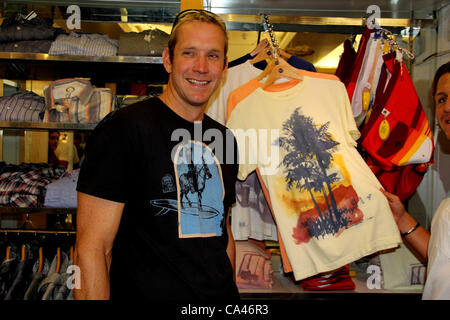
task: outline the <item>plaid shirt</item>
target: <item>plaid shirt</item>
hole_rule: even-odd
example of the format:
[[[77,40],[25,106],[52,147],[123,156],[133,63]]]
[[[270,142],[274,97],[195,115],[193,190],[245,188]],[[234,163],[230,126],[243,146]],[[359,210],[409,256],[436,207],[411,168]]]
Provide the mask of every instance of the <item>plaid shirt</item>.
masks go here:
[[[66,170],[62,167],[53,167],[47,164],[23,164],[20,166],[8,166],[6,169],[2,168],[0,176],[0,205],[16,207],[38,207],[43,205],[45,197],[45,186],[51,182],[59,178]]]

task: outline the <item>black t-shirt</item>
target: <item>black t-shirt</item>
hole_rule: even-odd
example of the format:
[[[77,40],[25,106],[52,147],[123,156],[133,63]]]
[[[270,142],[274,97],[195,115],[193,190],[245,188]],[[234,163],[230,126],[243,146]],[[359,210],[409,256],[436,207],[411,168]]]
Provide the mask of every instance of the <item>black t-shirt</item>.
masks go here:
[[[91,195],[125,204],[118,232],[114,241],[110,276],[111,282],[111,299],[182,299],[213,300],[234,299],[240,297],[233,279],[232,267],[226,252],[228,240],[226,225],[227,210],[235,201],[235,182],[237,178],[237,146],[233,134],[223,126],[205,115],[203,121],[194,124],[180,117],[158,98],[152,98],[120,109],[108,115],[95,128],[87,143],[85,158],[80,171],[77,190]]]

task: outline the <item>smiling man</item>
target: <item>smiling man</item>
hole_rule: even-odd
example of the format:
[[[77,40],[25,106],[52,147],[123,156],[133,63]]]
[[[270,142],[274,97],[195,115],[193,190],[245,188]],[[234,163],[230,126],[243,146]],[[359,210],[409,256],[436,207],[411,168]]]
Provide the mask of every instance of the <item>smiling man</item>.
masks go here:
[[[209,98],[217,88],[226,71],[227,37],[225,25],[215,14],[202,10],[189,10],[180,13],[176,18],[168,45],[163,54],[163,64],[169,75],[168,86],[160,97],[148,99],[120,109],[110,114],[96,127],[87,144],[86,155],[79,175],[78,186],[77,236],[75,262],[81,270],[81,288],[75,291],[75,299],[152,300],[156,299],[199,300],[234,300],[240,298],[234,279],[235,250],[229,222],[228,211],[235,199],[235,185],[238,167],[237,159],[232,163],[225,164],[219,161],[212,146],[215,141],[202,141],[203,134],[196,140],[198,127],[204,132],[211,129],[220,131],[224,136],[230,132],[203,113]],[[188,131],[193,139],[174,142],[173,133],[180,129]],[[236,158],[236,142],[233,138],[231,149]],[[224,153],[230,148],[221,148]]]

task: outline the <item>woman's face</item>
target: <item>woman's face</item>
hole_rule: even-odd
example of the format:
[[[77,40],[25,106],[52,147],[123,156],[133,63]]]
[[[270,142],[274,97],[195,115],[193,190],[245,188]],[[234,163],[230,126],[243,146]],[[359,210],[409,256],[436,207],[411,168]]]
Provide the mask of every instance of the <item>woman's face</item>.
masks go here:
[[[57,132],[53,132],[49,137],[49,145],[50,149],[54,151],[57,148],[59,140],[59,134]]]
[[[436,117],[440,127],[448,139],[450,140],[450,102],[448,98],[450,94],[450,73],[446,73],[440,78],[437,85],[435,97],[434,96],[436,107]]]

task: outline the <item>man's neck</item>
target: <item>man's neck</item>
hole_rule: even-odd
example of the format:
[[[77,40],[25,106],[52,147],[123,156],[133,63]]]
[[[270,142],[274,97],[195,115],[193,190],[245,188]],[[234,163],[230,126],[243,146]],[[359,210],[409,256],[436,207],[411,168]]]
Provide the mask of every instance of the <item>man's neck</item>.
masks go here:
[[[159,97],[169,108],[181,117],[186,120],[192,122],[198,121],[202,121],[204,116],[204,111],[207,105],[195,107],[193,106],[189,106],[182,102],[177,99],[174,95],[169,93],[169,91],[164,91]]]

